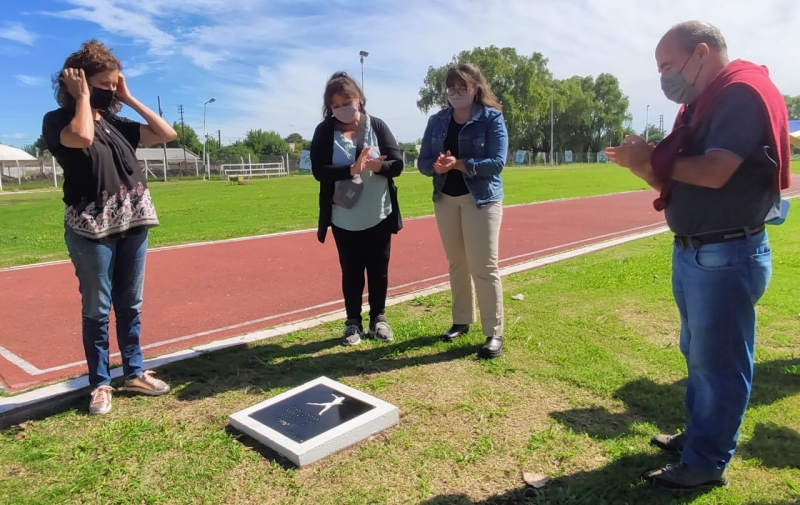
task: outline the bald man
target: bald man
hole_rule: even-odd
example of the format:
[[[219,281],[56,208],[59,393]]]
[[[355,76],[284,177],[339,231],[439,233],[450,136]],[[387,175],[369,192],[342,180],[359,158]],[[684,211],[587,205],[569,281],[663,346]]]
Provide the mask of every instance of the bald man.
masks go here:
[[[706,23],[691,21],[674,26],[663,37],[654,51],[665,97],[682,105],[672,133],[656,147],[635,136],[628,136],[622,146],[607,149],[608,159],[625,167],[661,193],[653,206],[664,211],[667,223],[675,235],[672,272],[673,290],[681,318],[680,348],[689,367],[686,400],[688,422],[682,434],[653,436],[652,443],[665,450],[680,453],[680,462],[645,474],[652,484],[673,489],[689,489],[728,485],[727,467],[735,450],[739,431],[751,392],[756,320],[755,304],[763,295],[771,277],[772,261],[765,223],[779,220],[781,211],[780,190],[788,185],[788,119],[783,99],[764,68],[745,61],[729,62],[725,40],[718,29]]]

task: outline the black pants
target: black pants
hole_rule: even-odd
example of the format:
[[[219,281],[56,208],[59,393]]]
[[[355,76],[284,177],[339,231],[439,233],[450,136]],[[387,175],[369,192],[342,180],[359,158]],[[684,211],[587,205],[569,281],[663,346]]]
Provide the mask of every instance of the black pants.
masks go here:
[[[338,252],[342,273],[342,288],[348,320],[361,320],[362,298],[365,285],[365,270],[368,278],[368,296],[370,308],[370,320],[384,314],[388,287],[388,269],[392,236],[389,219],[385,219],[373,228],[360,231],[348,231],[332,225],[332,229]]]

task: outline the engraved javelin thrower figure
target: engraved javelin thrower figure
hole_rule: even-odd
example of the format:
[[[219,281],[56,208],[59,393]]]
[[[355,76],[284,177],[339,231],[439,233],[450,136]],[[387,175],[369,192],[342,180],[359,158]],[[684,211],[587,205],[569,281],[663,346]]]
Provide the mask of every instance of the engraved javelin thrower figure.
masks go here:
[[[320,416],[333,407],[341,405],[344,401],[346,397],[339,397],[332,393],[334,400],[330,402],[324,403],[307,403],[307,405],[317,406],[321,406],[325,408],[319,413]]]

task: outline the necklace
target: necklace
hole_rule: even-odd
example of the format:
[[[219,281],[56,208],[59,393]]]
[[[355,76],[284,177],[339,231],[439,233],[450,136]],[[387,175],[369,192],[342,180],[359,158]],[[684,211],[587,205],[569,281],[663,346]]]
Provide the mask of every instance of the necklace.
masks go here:
[[[104,120],[101,117],[101,119],[96,121],[103,129],[106,133],[110,134],[110,130],[109,129],[106,125]]]

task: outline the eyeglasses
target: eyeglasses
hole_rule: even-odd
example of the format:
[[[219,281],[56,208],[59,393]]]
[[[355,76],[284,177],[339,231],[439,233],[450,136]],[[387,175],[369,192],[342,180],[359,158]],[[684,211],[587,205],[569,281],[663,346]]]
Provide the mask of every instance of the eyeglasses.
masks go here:
[[[462,97],[467,95],[469,91],[468,88],[461,87],[457,88],[453,88],[451,87],[446,89],[446,93],[450,96],[455,96],[457,93],[457,95]]]

